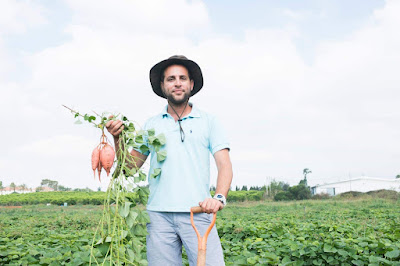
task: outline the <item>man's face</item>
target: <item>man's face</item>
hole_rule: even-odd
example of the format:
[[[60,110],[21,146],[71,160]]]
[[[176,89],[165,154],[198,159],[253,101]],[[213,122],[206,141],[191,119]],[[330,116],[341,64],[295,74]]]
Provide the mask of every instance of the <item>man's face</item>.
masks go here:
[[[164,78],[161,82],[161,88],[167,98],[172,104],[176,105],[180,105],[186,102],[190,96],[191,92],[193,88],[194,84],[193,80],[190,80],[188,71],[185,66],[177,65],[171,65],[165,69],[164,74]]]

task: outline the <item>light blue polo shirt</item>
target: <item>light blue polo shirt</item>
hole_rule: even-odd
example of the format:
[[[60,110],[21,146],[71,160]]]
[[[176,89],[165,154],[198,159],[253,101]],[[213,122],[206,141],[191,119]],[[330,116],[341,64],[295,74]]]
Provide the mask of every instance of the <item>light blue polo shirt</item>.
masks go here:
[[[189,212],[191,206],[198,206],[199,202],[210,196],[210,153],[214,155],[218,151],[227,148],[229,149],[229,145],[222,128],[216,117],[200,110],[190,103],[192,107],[191,113],[190,113],[182,119],[181,123],[185,136],[184,142],[181,141],[179,123],[175,121],[171,115],[167,113],[167,105],[164,109],[162,113],[147,120],[144,126],[144,130],[155,129],[155,134],[165,133],[166,143],[162,149],[167,149],[167,156],[165,161],[161,162],[157,162],[157,157],[154,151],[151,152],[150,167],[148,178],[150,190],[150,194],[148,202],[147,209],[153,211],[176,212]],[[149,177],[155,168],[161,168],[161,175],[156,178]]]

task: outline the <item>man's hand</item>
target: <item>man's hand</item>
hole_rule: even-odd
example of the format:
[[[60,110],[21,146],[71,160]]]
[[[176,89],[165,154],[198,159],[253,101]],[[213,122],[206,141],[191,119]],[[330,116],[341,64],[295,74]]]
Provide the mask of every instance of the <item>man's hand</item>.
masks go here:
[[[215,213],[218,211],[223,209],[224,207],[224,206],[219,200],[212,198],[206,198],[203,202],[199,202],[199,206],[202,207],[203,211],[209,214],[210,213]]]
[[[124,128],[122,121],[118,120],[111,120],[107,122],[106,127],[110,134],[113,135],[114,138],[118,139],[119,137],[119,136]],[[114,116],[110,116],[109,119],[110,119]]]

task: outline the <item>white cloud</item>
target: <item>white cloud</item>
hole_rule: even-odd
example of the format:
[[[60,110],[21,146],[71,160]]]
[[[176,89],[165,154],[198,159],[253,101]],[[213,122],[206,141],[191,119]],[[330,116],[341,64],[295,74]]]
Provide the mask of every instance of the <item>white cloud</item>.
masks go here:
[[[19,34],[24,33],[30,28],[40,26],[48,22],[44,16],[46,10],[41,6],[31,1],[2,0],[0,3],[0,35],[6,33]]]
[[[22,153],[37,156],[57,157],[61,158],[70,157],[87,152],[90,146],[95,147],[94,142],[82,137],[67,135],[61,135],[45,139],[38,140],[34,142],[24,146],[18,148],[18,151]]]
[[[74,23],[91,27],[99,30],[110,29],[123,32],[126,34],[145,34],[149,32],[165,35],[181,36],[190,31],[203,27],[208,24],[208,16],[206,8],[202,1],[194,1],[188,2],[184,0],[179,0],[167,1],[163,0],[149,1],[141,1],[137,0],[129,1],[99,1],[93,0],[87,1],[71,0],[67,0],[67,2],[74,13],[73,19]]]
[[[2,131],[2,139],[20,139],[20,149],[10,142],[5,145],[13,161],[19,159],[12,151],[29,155],[28,168],[15,171],[3,163],[1,167],[6,174],[22,178],[27,169],[47,165],[31,175],[36,179],[59,177],[62,185],[81,187],[98,185],[84,177],[91,176],[90,154],[99,133],[88,126],[74,127],[72,115],[60,105],[65,104],[82,112],[119,111],[142,124],[147,117],[159,112],[166,102],[152,93],[148,78],[149,69],[157,62],[174,54],[184,54],[199,63],[204,73],[205,87],[192,101],[203,109],[219,116],[231,139],[235,178],[234,184],[263,184],[265,176],[293,179],[300,178],[304,167],[310,168],[315,176],[334,176],[363,171],[370,175],[391,175],[400,156],[398,150],[400,129],[396,122],[400,114],[398,108],[399,91],[396,84],[400,84],[397,71],[400,62],[398,26],[400,22],[396,15],[400,10],[398,2],[389,0],[384,8],[374,13],[369,23],[344,40],[338,41],[327,41],[318,45],[314,64],[310,66],[304,63],[293,40],[300,33],[291,29],[248,29],[242,41],[225,37],[202,37],[194,43],[189,30],[208,31],[211,26],[205,5],[198,1],[188,2],[177,0],[173,2],[160,2],[156,5],[148,1],[66,1],[73,12],[73,21],[64,29],[72,38],[61,45],[47,48],[25,58],[32,75],[28,82],[7,83],[7,93],[0,100],[0,111],[4,113],[13,110],[14,114],[5,119],[13,130]],[[388,162],[383,168],[376,165],[383,161]],[[174,17],[169,9],[174,9]]]

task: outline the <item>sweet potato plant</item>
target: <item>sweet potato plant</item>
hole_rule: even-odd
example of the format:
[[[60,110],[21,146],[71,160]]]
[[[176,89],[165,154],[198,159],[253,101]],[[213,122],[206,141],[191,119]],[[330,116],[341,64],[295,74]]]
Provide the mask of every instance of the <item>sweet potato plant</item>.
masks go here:
[[[166,157],[166,150],[162,148],[165,144],[165,136],[162,134],[156,136],[154,130],[137,130],[135,125],[126,117],[122,115],[110,115],[108,112],[101,115],[80,114],[80,113],[67,107],[74,114],[78,124],[83,120],[89,122],[101,131],[101,141],[100,145],[104,146],[109,145],[104,133],[105,125],[110,119],[123,121],[124,129],[120,136],[120,140],[115,148],[117,157],[115,163],[115,168],[107,190],[104,202],[103,214],[93,238],[90,259],[90,264],[129,265],[147,265],[146,255],[144,251],[145,245],[143,236],[147,235],[146,224],[150,222],[147,212],[140,208],[136,208],[139,204],[146,205],[148,199],[149,191],[148,187],[139,185],[147,178],[143,170],[136,167],[135,158],[129,153],[133,148],[142,152],[154,151],[161,166]],[[161,168],[155,168],[150,178],[159,178],[161,172]]]

